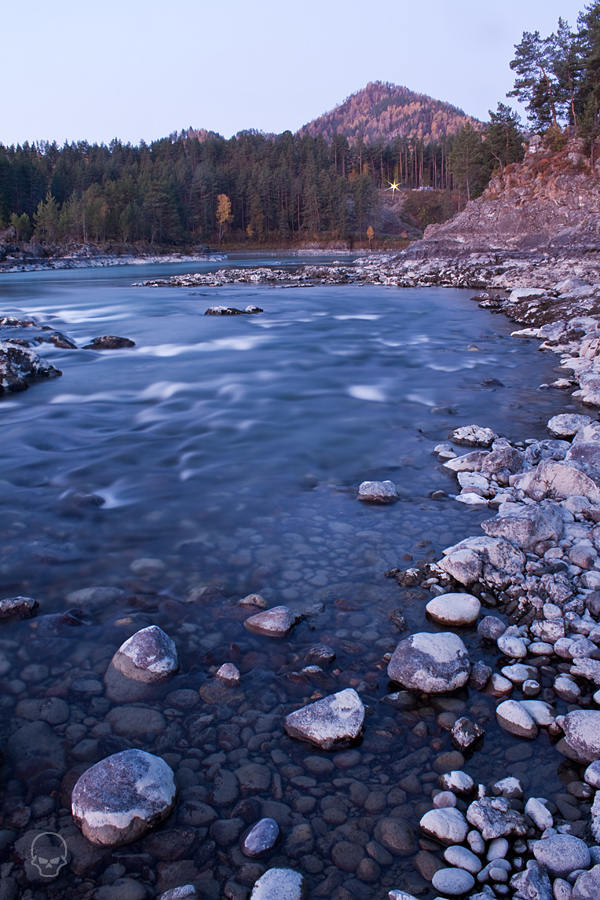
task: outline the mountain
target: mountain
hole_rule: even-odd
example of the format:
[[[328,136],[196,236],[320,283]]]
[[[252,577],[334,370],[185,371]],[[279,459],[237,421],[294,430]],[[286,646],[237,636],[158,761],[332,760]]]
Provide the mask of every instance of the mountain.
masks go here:
[[[479,121],[467,115],[460,109],[450,104],[390,83],[371,82],[364,89],[351,95],[340,105],[304,126],[299,132],[316,136],[320,134],[330,143],[335,133],[345,135],[353,145],[361,134],[365,143],[374,143],[381,140],[388,143],[397,137],[415,137],[427,143],[438,141],[446,135],[456,134],[468,121],[476,128],[482,126]]]

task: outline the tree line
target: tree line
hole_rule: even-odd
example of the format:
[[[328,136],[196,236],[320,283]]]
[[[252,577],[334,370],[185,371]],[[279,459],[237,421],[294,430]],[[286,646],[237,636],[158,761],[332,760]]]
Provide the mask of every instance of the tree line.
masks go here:
[[[432,188],[447,198],[419,205],[413,197],[406,207],[423,228],[430,213],[444,217],[483,191],[493,171],[523,158],[523,131],[518,116],[502,102],[484,126],[467,124],[457,133],[426,141],[414,135],[366,142],[360,134],[352,144],[342,134],[333,134],[328,142],[322,135],[294,134],[267,135],[250,129],[227,140],[214,132],[185,131],[148,144],[131,145],[115,140],[108,145],[81,142],[59,145],[45,142],[0,147],[0,232],[12,226],[11,232],[18,241],[118,242],[180,245],[227,240],[261,243],[316,239],[363,239],[375,224],[380,193],[394,184],[403,189]],[[585,7],[574,30],[560,18],[556,32],[547,37],[525,31],[510,65],[516,76],[511,96],[524,102],[532,131],[562,133],[563,126],[574,126],[591,147],[600,132],[600,1]]]

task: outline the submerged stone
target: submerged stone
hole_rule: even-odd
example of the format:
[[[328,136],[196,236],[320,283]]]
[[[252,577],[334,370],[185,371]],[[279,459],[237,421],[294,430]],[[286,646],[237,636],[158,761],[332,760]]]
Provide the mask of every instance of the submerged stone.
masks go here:
[[[285,720],[285,731],[289,736],[307,741],[325,750],[342,747],[356,739],[362,731],[365,715],[364,705],[354,689],[349,688],[318,701],[289,714]]]
[[[251,896],[251,900],[304,900],[306,893],[305,879],[301,873],[285,868],[273,868],[266,871],[255,884]]]
[[[244,623],[246,629],[255,633],[272,637],[286,637],[298,620],[298,615],[285,606],[278,606],[249,617]]]

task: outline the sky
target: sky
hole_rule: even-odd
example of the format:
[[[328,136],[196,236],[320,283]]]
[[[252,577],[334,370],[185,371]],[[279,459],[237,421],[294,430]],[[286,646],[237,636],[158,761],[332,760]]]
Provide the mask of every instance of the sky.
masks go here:
[[[0,143],[7,145],[39,140],[109,142],[114,138],[135,144],[164,137],[190,126],[215,131],[227,137],[247,128],[276,133],[295,131],[373,81],[388,81],[451,103],[483,121],[514,85],[509,63],[523,32],[539,30],[543,37],[555,30],[560,15],[574,26],[586,0],[427,0],[426,4],[407,0],[298,0],[143,0],[104,0],[95,4],[74,0],[27,0],[26,4],[5,0],[0,17],[2,45],[2,74],[0,84]]]

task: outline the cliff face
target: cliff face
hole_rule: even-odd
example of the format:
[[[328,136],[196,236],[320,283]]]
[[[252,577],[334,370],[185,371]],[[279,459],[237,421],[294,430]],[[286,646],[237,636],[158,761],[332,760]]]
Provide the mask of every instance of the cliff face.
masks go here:
[[[560,252],[600,250],[600,164],[592,168],[588,157],[584,155],[581,139],[571,138],[562,151],[555,152],[541,144],[536,152],[529,152],[522,163],[510,165],[493,177],[483,195],[467,204],[463,211],[444,224],[429,226],[419,247],[414,246],[415,254],[430,256],[441,253],[489,250],[536,250]],[[595,148],[595,155],[600,163],[600,154]]]

